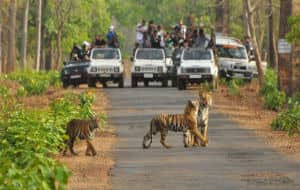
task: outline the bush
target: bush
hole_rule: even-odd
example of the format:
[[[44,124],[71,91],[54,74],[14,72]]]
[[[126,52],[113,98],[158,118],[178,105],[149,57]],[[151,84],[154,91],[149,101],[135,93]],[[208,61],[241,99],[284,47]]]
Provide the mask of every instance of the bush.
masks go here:
[[[243,85],[245,83],[239,82],[242,80],[237,79],[233,79],[229,81],[228,84],[228,89],[229,93],[236,96],[240,96],[240,93],[239,86]]]
[[[288,110],[283,112],[279,113],[277,117],[272,123],[272,128],[275,130],[282,130],[287,131],[289,135],[292,135],[296,133],[300,133],[300,96],[295,96],[291,98],[290,98],[288,102]]]
[[[15,81],[19,83],[25,90],[27,95],[39,95],[44,93],[48,90],[49,86],[53,86],[58,87],[61,85],[59,74],[60,73],[52,71],[50,72],[43,72],[28,71],[24,72],[17,72],[6,75],[1,79],[7,79]]]
[[[265,77],[265,81],[264,85],[261,89],[260,91],[260,95],[264,97],[264,103],[266,108],[269,109],[278,111],[286,101],[286,98],[285,93],[278,90],[278,81],[277,74],[274,70],[270,69],[269,68],[266,72]]]
[[[25,109],[20,102],[9,94],[8,90],[0,87],[0,97],[2,100],[0,104],[0,161],[1,165],[0,170],[0,189],[14,190],[15,189],[64,189],[70,175],[70,171],[63,165],[50,156],[56,154],[65,146],[64,141],[66,140],[65,129],[67,122],[74,118],[89,118],[90,114],[95,115],[91,108],[95,95],[92,93],[84,93],[80,95],[68,94],[65,97],[57,99],[51,103],[49,108],[45,109]],[[102,115],[101,119],[105,118]]]

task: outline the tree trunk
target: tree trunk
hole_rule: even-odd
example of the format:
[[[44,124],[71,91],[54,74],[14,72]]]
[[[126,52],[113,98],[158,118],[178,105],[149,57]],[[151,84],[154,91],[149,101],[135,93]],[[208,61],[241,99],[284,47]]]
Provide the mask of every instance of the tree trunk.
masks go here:
[[[223,4],[223,0],[216,0],[216,32],[221,33],[223,32],[223,19],[224,13]]]
[[[8,39],[9,37],[8,46],[8,72],[12,72],[15,70],[16,60],[16,38],[15,34],[16,30],[16,0],[12,0],[10,1],[9,12],[9,34]]]
[[[268,62],[271,68],[272,68],[276,69],[277,67],[275,52],[274,35],[274,19],[273,4],[273,0],[268,0],[268,12],[267,10],[268,18],[268,53]]]
[[[42,0],[38,0],[37,12],[36,29],[37,34],[36,43],[36,52],[35,61],[36,71],[39,71],[40,69],[40,62],[41,46],[41,23],[42,7]]]
[[[62,29],[59,28],[58,30],[56,42],[57,41],[56,43],[57,47],[57,57],[55,65],[55,69],[57,70],[59,66],[60,61],[61,63],[62,51],[62,47],[61,49],[62,42],[61,44],[62,38]]]
[[[254,21],[253,10],[256,9],[252,7],[250,1],[251,0],[246,0],[247,12],[248,16],[248,20],[250,31],[252,37],[252,41],[255,53],[256,64],[258,72],[258,76],[260,88],[261,87],[264,85],[264,75],[262,66],[261,62],[262,62],[260,49],[259,49],[256,36],[256,31],[254,23]]]
[[[244,30],[244,31],[245,36],[247,36],[251,38],[250,27],[249,28],[249,24],[248,20],[249,21],[248,17],[247,6],[247,0],[243,0],[243,14],[244,12],[243,16]]]
[[[27,43],[28,27],[28,21],[29,5],[29,0],[26,0],[24,5],[24,9],[23,26],[22,34],[21,49],[21,67],[22,69],[26,68],[26,64],[27,50]]]
[[[1,75],[3,71],[2,62],[2,24],[0,21],[0,75]]]
[[[224,0],[223,7],[224,12],[223,19],[223,27],[222,31],[225,35],[229,35],[230,33],[230,0]]]
[[[292,70],[292,85],[291,83],[292,94],[299,92],[300,92],[300,42],[293,44],[292,59],[292,66],[291,64]],[[298,0],[293,0],[292,5],[292,15],[299,15],[300,9],[300,1]]]
[[[279,61],[278,59],[278,64],[279,84],[279,88],[285,92],[287,94],[291,94],[291,85],[292,77],[291,72],[292,74],[291,67],[291,54],[289,53],[279,53],[278,55]],[[279,39],[285,39],[286,34],[290,31],[290,28],[287,21],[290,16],[292,12],[292,0],[281,0],[280,3],[280,18],[279,35]]]

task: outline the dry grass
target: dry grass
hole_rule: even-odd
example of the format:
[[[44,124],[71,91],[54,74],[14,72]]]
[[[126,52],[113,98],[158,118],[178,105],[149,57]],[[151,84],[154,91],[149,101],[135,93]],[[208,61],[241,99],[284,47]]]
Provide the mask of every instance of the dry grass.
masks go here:
[[[214,94],[214,108],[230,117],[233,120],[241,124],[240,126],[247,129],[253,130],[259,136],[265,139],[266,143],[270,145],[282,153],[289,156],[291,158],[298,160],[300,160],[300,135],[289,137],[286,132],[278,131],[273,131],[271,128],[271,124],[277,113],[273,111],[266,110],[263,105],[263,99],[257,95],[258,93],[258,86],[255,80],[251,84],[246,85],[240,89],[240,96],[234,96],[230,94],[225,86],[221,86]]]

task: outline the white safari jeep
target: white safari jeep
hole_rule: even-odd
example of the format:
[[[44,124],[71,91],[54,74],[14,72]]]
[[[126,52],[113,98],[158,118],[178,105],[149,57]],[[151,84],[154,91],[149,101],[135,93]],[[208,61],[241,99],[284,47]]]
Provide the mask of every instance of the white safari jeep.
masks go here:
[[[124,86],[123,71],[124,71],[120,49],[116,48],[95,48],[91,50],[90,65],[87,71],[88,71],[88,86],[91,87],[96,87],[96,82],[98,82],[102,83],[103,87],[106,87],[106,82],[111,81],[119,84],[117,85],[121,88],[125,87]]]
[[[202,49],[188,48],[183,50],[181,57],[180,65],[177,69],[177,85],[179,90],[183,90],[187,88],[187,84],[199,84],[206,81],[212,83],[214,88],[216,87],[217,83],[218,72],[218,68],[215,62],[213,51],[210,49]]]
[[[245,79],[249,81],[256,75],[257,75],[257,70],[255,62],[250,62],[247,53],[246,49],[242,43],[238,40],[234,38],[230,37],[218,36],[216,38],[216,44],[218,55],[218,61],[220,73],[220,76],[229,79],[234,78],[238,78]]]
[[[144,86],[148,86],[149,81],[161,81],[163,87],[167,87],[168,83],[166,60],[165,53],[163,49],[145,48],[138,48],[135,53],[135,56],[133,60],[133,64],[131,69],[132,79],[132,87],[134,88],[138,86],[138,81],[142,81],[144,82]]]

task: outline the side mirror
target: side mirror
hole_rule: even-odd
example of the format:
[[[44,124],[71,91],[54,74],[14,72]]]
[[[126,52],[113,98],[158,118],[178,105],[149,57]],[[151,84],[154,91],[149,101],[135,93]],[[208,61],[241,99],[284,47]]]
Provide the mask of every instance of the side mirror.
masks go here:
[[[63,65],[67,65],[67,62],[65,61],[64,60]]]
[[[132,57],[130,57],[130,61],[132,61],[133,63],[134,59],[133,57]]]

